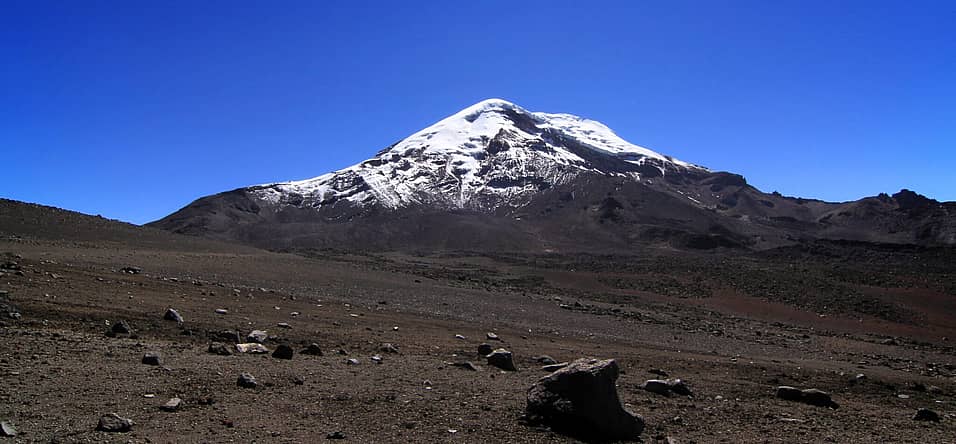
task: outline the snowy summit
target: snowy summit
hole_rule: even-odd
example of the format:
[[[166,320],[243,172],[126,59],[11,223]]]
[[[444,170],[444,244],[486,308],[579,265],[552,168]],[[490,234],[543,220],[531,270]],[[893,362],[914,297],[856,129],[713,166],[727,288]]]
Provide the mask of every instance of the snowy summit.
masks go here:
[[[251,187],[250,191],[261,200],[280,206],[290,205],[322,208],[344,202],[354,205],[377,205],[392,209],[420,205],[487,210],[503,206],[517,207],[527,203],[536,191],[565,183],[586,172],[645,180],[687,170],[706,171],[701,167],[677,160],[623,140],[610,129],[599,122],[571,115],[531,112],[502,99],[488,99],[468,107],[400,141],[378,153],[376,157],[347,168],[310,179]]]

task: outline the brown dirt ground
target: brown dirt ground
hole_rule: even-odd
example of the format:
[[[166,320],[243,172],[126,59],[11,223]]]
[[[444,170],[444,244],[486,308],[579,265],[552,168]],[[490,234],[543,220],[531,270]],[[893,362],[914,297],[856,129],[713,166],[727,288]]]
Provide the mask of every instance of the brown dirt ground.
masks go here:
[[[603,274],[466,256],[336,255],[306,257],[240,248],[125,243],[112,241],[80,242],[7,237],[0,241],[0,252],[21,256],[23,276],[4,271],[0,285],[23,315],[20,320],[3,319],[0,335],[0,418],[13,422],[22,434],[10,442],[318,442],[331,432],[343,431],[351,442],[575,442],[569,438],[521,423],[527,387],[543,375],[531,358],[545,353],[563,361],[583,357],[617,358],[624,372],[618,382],[622,401],[647,421],[643,442],[659,442],[670,436],[682,443],[956,442],[956,364],[949,338],[956,338],[955,296],[923,287],[879,291],[917,313],[918,323],[899,323],[859,316],[826,315],[735,292],[717,291],[706,297],[675,297],[641,290],[613,289],[598,283]],[[290,362],[263,355],[218,356],[206,353],[211,334],[226,329],[264,329],[279,337],[267,344],[292,343],[297,349],[315,341],[327,352],[320,358],[298,354]],[[507,373],[490,369],[474,351],[489,330],[497,332],[518,360],[519,372]],[[820,408],[774,399],[774,387],[783,384],[830,390],[840,409]],[[663,397],[639,389],[654,368],[688,381],[695,397]],[[99,415],[113,411],[137,422],[130,434],[110,434],[94,431]],[[127,319],[135,329],[133,338],[105,337],[108,323]],[[920,423],[910,419],[919,407],[930,407],[944,416],[941,423]],[[235,386],[239,372],[251,372],[261,383],[254,391]],[[145,351],[161,352],[165,367],[144,366],[139,361]],[[158,407],[173,395],[186,401],[178,413],[161,412]],[[477,274],[518,280],[514,286],[468,280]],[[166,307],[176,308],[186,320],[183,327],[161,319]],[[471,373],[448,364],[468,360],[482,369]],[[127,264],[143,268],[141,275],[119,273]],[[379,352],[382,343],[396,344],[400,354]],[[859,372],[868,376],[862,384],[849,382]],[[347,356],[361,359],[361,365],[345,365]],[[922,391],[916,384],[939,387],[939,392]],[[374,353],[383,355],[381,365],[368,360]],[[897,346],[881,342],[894,336]]]

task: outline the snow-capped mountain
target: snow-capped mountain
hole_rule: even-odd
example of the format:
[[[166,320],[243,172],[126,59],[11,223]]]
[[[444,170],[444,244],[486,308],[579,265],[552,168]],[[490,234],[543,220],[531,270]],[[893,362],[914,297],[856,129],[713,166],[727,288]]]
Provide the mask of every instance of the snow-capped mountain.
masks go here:
[[[363,205],[378,205],[391,209],[419,205],[486,210],[504,206],[520,207],[528,203],[533,195],[540,190],[569,182],[584,171],[641,180],[689,170],[704,169],[627,142],[601,123],[572,115],[531,112],[505,100],[489,99],[466,108],[400,141],[380,152],[373,158],[350,167],[307,180],[271,184],[253,187],[253,194],[262,200],[278,205],[306,206],[319,208],[344,202]]]
[[[384,149],[373,158],[347,168],[306,180],[251,186],[200,198],[182,209],[149,225],[174,232],[248,243],[271,249],[294,250],[314,248],[437,250],[630,252],[650,245],[667,249],[768,248],[816,239],[847,239],[856,241],[937,244],[956,244],[956,203],[940,203],[908,191],[842,203],[831,203],[765,193],[749,185],[741,175],[709,170],[627,142],[601,123],[571,115],[531,112],[506,101],[493,98],[470,106]]]

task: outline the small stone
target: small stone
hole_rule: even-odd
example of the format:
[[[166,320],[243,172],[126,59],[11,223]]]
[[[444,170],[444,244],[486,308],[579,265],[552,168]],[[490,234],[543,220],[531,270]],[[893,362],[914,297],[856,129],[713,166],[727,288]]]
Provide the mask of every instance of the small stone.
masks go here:
[[[390,343],[386,343],[382,345],[380,349],[382,352],[395,354],[399,353],[399,349],[397,347]]]
[[[383,359],[380,355],[374,355],[370,357],[371,361],[372,361],[378,364],[381,364]]]
[[[232,354],[231,353],[226,345],[222,343],[214,342],[209,345],[208,349],[208,353],[224,356],[228,356]]]
[[[831,407],[835,408],[838,406],[832,399],[830,394],[822,390],[810,388],[812,389],[806,389],[802,391],[802,401],[807,404],[823,407]]]
[[[8,437],[12,437],[17,436],[17,431],[12,424],[6,421],[2,421],[0,424],[0,436]]]
[[[939,422],[940,420],[938,413],[932,410],[924,408],[919,408],[913,418],[913,420],[918,421],[924,421]]]
[[[294,353],[293,348],[287,345],[283,344],[277,347],[273,353],[271,357],[278,359],[284,359],[288,360],[293,358]]]
[[[487,332],[489,333],[486,333],[486,338],[489,340],[499,341],[501,340],[499,336],[495,333],[491,332]]]
[[[311,355],[320,356],[324,356],[321,347],[316,343],[312,343],[305,349],[300,353]]]
[[[336,432],[327,433],[326,438],[330,440],[346,439],[346,435],[345,433],[340,431],[336,431]]]
[[[469,362],[465,362],[455,363],[451,364],[456,367],[471,371],[478,371],[478,369],[473,363]]]
[[[304,378],[303,378],[299,376],[293,376],[292,380],[295,385],[303,385],[305,382]]]
[[[245,373],[241,373],[237,380],[237,386],[245,388],[254,388],[257,386],[257,382],[254,376],[248,373],[243,372]]]
[[[784,400],[793,401],[801,401],[802,397],[802,393],[801,390],[790,386],[779,386],[776,390],[776,397]]]
[[[346,363],[349,365],[359,365],[360,363],[361,362],[357,359],[353,358],[350,358],[346,360]]]
[[[102,416],[99,420],[97,430],[100,431],[114,433],[120,433],[129,432],[134,424],[133,420],[121,417],[114,413],[110,413]]]
[[[268,338],[268,332],[261,330],[254,330],[247,335],[246,341],[252,343],[264,343]]]
[[[216,310],[215,308],[215,313],[222,315],[224,315],[228,313],[228,310],[223,308],[217,308]]]
[[[224,330],[216,334],[216,337],[221,341],[234,344],[242,342],[241,336],[238,331],[230,330]]]
[[[179,323],[184,323],[183,319],[180,314],[176,310],[172,308],[168,308],[164,315],[164,320],[173,321]]]
[[[505,349],[500,348],[493,351],[486,356],[487,362],[490,365],[506,371],[518,371],[513,360],[513,356],[511,352]]]
[[[122,273],[133,274],[137,274],[141,273],[142,269],[138,267],[130,266],[126,266],[128,267],[123,267],[121,270]]]
[[[455,337],[456,339],[465,340],[466,338],[466,337],[460,334],[456,334]]]
[[[277,323],[277,325],[278,327],[288,329],[292,329],[291,325],[285,322],[281,322]]]
[[[156,352],[148,352],[143,355],[142,362],[143,364],[157,366],[162,364],[162,359],[160,354]]]
[[[494,349],[490,344],[484,343],[480,345],[479,345],[477,349],[477,353],[482,356],[486,356],[491,353]]]
[[[128,322],[123,320],[117,322],[112,325],[110,331],[115,334],[128,334],[131,332],[131,328]]]
[[[236,344],[236,348],[239,353],[264,354],[269,352],[269,349],[263,345],[258,343],[242,343],[240,344]]]
[[[651,380],[647,380],[641,387],[645,390],[654,393],[666,396],[670,394],[670,389],[666,380],[653,379]]]
[[[558,363],[558,361],[551,357],[547,355],[544,355],[536,357],[533,359],[540,364],[545,365],[553,365]]]
[[[174,397],[170,399],[164,404],[159,408],[163,411],[170,412],[178,411],[183,401],[179,398]]]
[[[694,394],[692,392],[683,380],[679,379],[668,379],[667,382],[668,387],[670,390],[672,392],[682,396],[691,396]]]

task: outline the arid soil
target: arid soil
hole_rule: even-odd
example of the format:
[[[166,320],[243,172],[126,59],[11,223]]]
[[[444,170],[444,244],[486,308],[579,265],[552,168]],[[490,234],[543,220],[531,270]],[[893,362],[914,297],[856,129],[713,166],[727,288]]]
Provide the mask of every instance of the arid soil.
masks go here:
[[[336,431],[352,442],[576,442],[522,420],[528,387],[545,374],[533,358],[546,354],[562,362],[583,357],[616,358],[624,372],[618,381],[621,400],[647,422],[642,441],[691,443],[952,442],[956,439],[956,293],[953,252],[831,244],[757,254],[685,255],[662,251],[640,256],[550,256],[312,252],[279,254],[108,223],[90,225],[87,219],[43,220],[42,229],[0,215],[0,263],[17,263],[0,275],[0,303],[20,319],[3,314],[0,332],[0,419],[14,425],[19,434],[2,442],[323,442]],[[290,343],[297,352],[291,361],[250,354],[215,355],[206,351],[222,330],[237,330],[244,336],[253,329],[268,330],[267,348]],[[778,385],[828,390],[840,408],[816,407],[775,398]],[[487,365],[475,350],[483,341],[512,350],[520,371],[505,373]],[[664,396],[645,391],[639,386],[662,373],[686,380],[694,396]],[[99,417],[113,412],[136,422],[128,434],[95,431]],[[941,415],[941,422],[913,421],[917,408],[930,408]],[[106,336],[110,326],[123,319],[133,327],[131,335]],[[260,384],[254,390],[236,386],[241,372],[252,373]],[[164,361],[159,367],[140,363],[145,352],[158,352]],[[178,412],[161,411],[160,406],[174,396],[184,400]],[[162,318],[167,308],[177,309],[185,321],[182,325]],[[298,353],[312,342],[322,346],[322,357]],[[452,365],[468,360],[480,369],[469,371]],[[383,344],[393,344],[398,353],[383,352]],[[488,331],[498,334],[500,342],[486,340]],[[123,267],[138,267],[138,274],[123,273]]]

